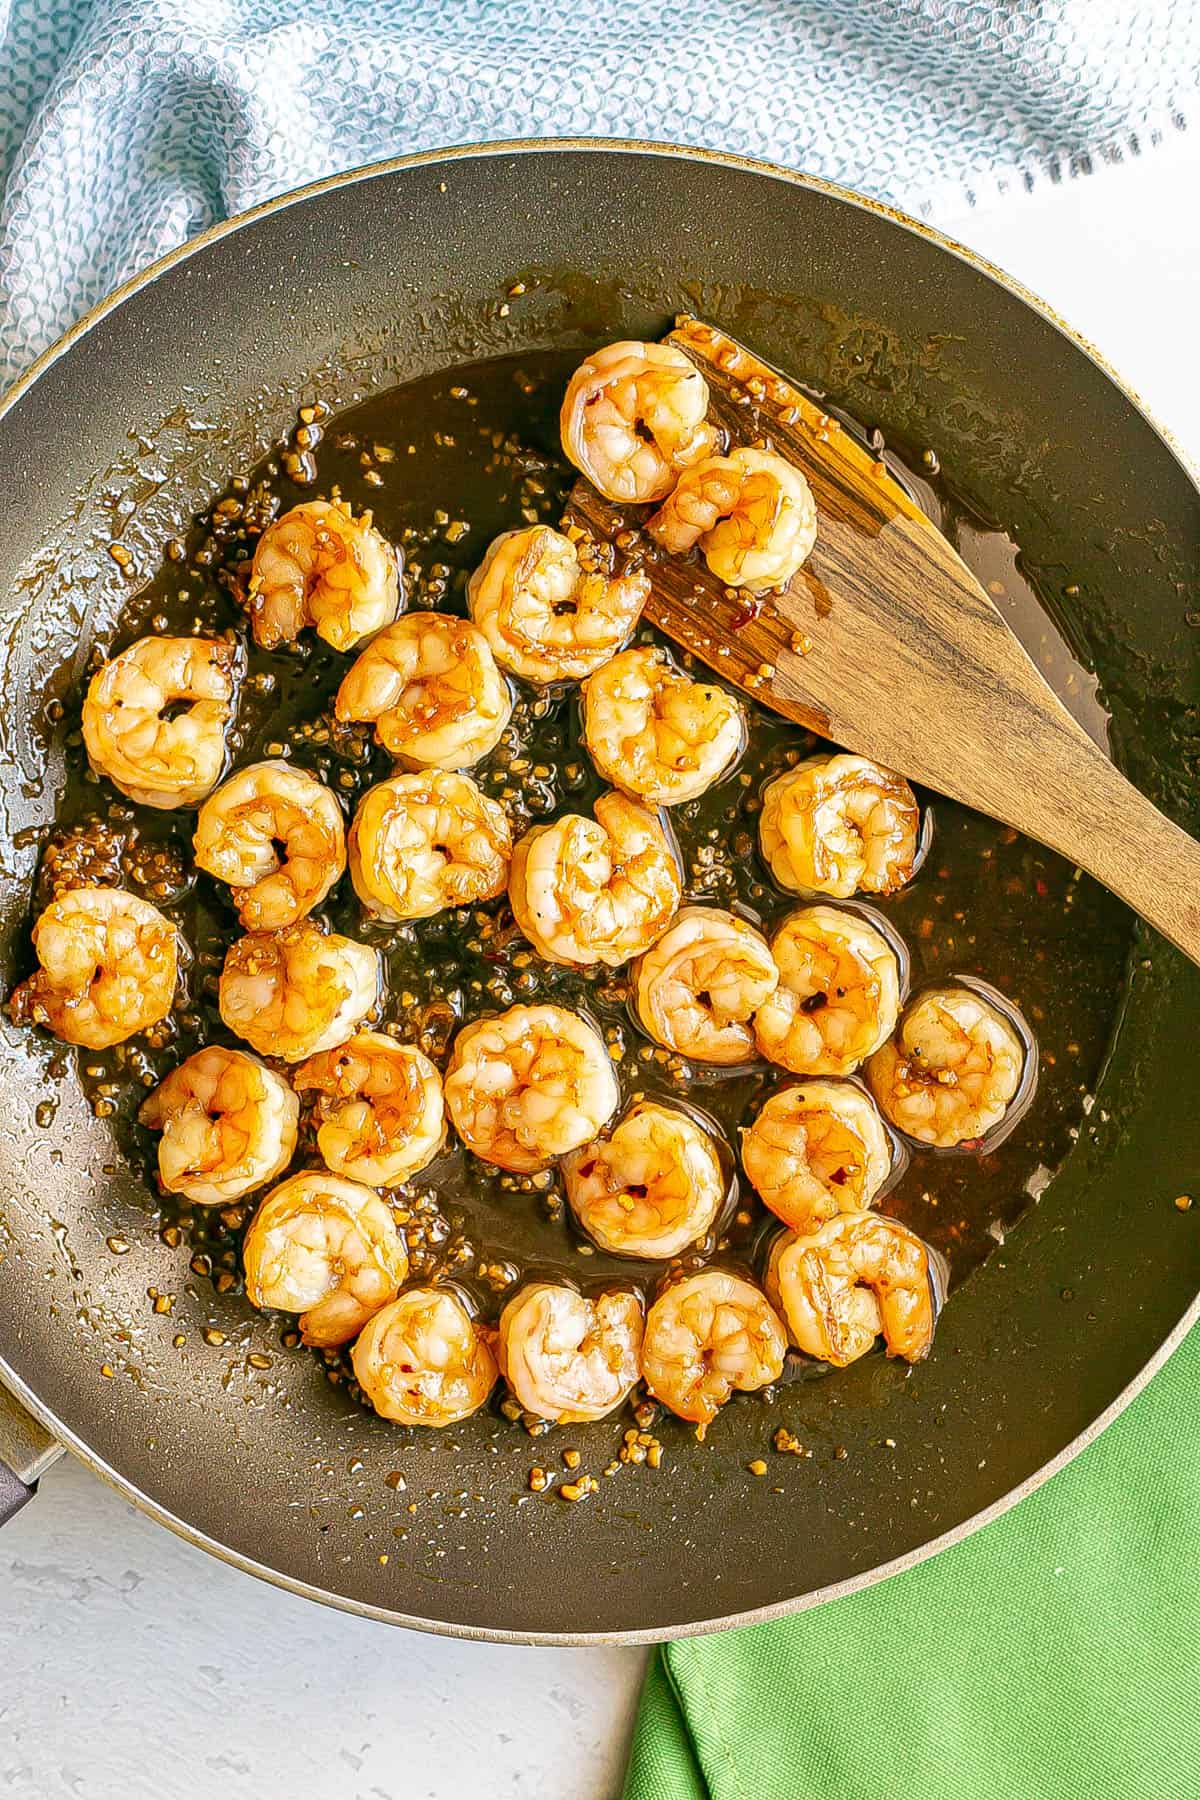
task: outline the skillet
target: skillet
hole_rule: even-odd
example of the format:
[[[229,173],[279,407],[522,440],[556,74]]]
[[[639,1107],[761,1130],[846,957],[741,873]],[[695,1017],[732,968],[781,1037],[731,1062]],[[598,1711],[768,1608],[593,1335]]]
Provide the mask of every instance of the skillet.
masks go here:
[[[1112,374],[1031,296],[938,235],[844,191],[738,159],[654,146],[558,141],[406,158],[324,182],[206,234],[114,295],[49,352],[0,406],[3,703],[0,712],[0,963],[7,987],[28,965],[29,884],[63,768],[45,704],[73,686],[91,641],[113,620],[130,590],[106,549],[118,534],[142,562],[292,421],[300,394],[340,405],[419,374],[494,355],[660,333],[678,310],[701,312],[889,437],[935,447],[950,482],[1017,539],[1029,563],[1061,574],[1059,627],[1103,679],[1118,761],[1160,806],[1195,833],[1200,659],[1185,614],[1200,571],[1200,495],[1170,446]],[[820,1451],[785,1482],[745,1479],[764,1437],[754,1406],[733,1405],[706,1447],[670,1432],[667,1477],[622,1479],[581,1507],[528,1498],[529,1440],[492,1415],[419,1442],[363,1412],[305,1356],[275,1358],[265,1376],[246,1357],[278,1340],[240,1299],[188,1279],[186,1247],[169,1253],[152,1230],[145,1189],[71,1079],[47,1088],[48,1044],[0,1025],[0,1377],[37,1422],[150,1513],[205,1548],[281,1585],[362,1614],[442,1632],[520,1641],[644,1641],[775,1616],[852,1589],[932,1553],[1013,1502],[1091,1439],[1146,1381],[1200,1311],[1200,1224],[1172,1204],[1200,1180],[1198,971],[1140,928],[1089,1132],[1010,1237],[953,1297],[930,1360],[910,1373],[875,1356],[804,1392],[804,1433]],[[38,1429],[14,1417],[0,1441],[29,1475],[39,1466]],[[146,1306],[169,1263],[176,1300],[168,1322]],[[528,287],[519,308],[504,298],[518,278]],[[403,1466],[403,1494],[383,1478]]]

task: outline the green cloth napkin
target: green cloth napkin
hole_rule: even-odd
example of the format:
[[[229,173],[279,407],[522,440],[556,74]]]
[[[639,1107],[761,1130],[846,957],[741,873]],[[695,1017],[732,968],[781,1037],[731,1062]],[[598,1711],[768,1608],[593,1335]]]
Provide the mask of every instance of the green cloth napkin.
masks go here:
[[[1200,1337],[1198,1328],[1121,1418],[1058,1476],[988,1528],[903,1575],[788,1620],[664,1646],[653,1664],[642,1696],[624,1800],[1014,1800],[1183,1800],[1200,1795]]]

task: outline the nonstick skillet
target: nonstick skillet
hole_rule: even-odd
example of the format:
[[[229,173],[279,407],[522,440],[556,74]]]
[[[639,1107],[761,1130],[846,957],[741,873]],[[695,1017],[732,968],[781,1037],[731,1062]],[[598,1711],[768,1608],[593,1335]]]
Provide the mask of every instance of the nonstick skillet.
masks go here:
[[[62,748],[47,714],[129,592],[107,548],[118,537],[145,558],[293,421],[301,394],[341,404],[425,372],[494,355],[660,333],[678,310],[705,314],[890,438],[934,446],[951,484],[1011,533],[1032,565],[1061,572],[1059,627],[1103,679],[1118,760],[1167,812],[1196,832],[1200,657],[1187,613],[1200,586],[1200,495],[1168,444],[1114,377],[1036,301],[939,236],[842,191],[738,160],[648,146],[548,142],[408,158],[323,183],[211,232],[118,292],[45,356],[0,408],[2,622],[0,952],[6,986],[28,966],[29,881],[62,774]],[[220,1296],[148,1229],[148,1193],[69,1075],[45,1121],[47,1042],[0,1025],[0,1375],[40,1425],[0,1405],[0,1444],[27,1478],[46,1461],[42,1426],[159,1520],[252,1573],[351,1610],[435,1631],[532,1641],[643,1640],[773,1616],[866,1583],[964,1534],[1074,1454],[1148,1379],[1200,1308],[1200,1214],[1172,1204],[1200,1181],[1200,1048],[1195,1031],[1200,972],[1140,930],[1088,1133],[1009,1238],[952,1298],[930,1360],[910,1373],[876,1356],[804,1391],[805,1432],[823,1450],[788,1484],[745,1478],[764,1441],[758,1409],[735,1403],[703,1447],[683,1429],[669,1436],[669,1478],[624,1480],[572,1509],[526,1498],[529,1440],[493,1415],[417,1442],[364,1412],[305,1355],[276,1358],[266,1380],[246,1362],[259,1322],[237,1296]],[[170,1333],[146,1305],[173,1255]],[[403,1493],[384,1479],[403,1463]]]

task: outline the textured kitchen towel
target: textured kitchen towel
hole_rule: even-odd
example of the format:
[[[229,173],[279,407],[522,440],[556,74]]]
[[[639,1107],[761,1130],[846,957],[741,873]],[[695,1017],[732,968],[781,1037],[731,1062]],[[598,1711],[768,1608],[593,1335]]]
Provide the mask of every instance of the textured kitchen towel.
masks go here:
[[[1195,0],[812,0],[594,0],[301,0],[0,0],[0,386],[90,305],[138,268],[214,221],[308,180],[388,155],[474,140],[583,133],[671,140],[757,155],[847,183],[919,211],[1128,156],[1195,115],[1200,72],[1200,7]]]
[[[1200,1522],[1200,1330],[1193,1332],[1142,1396],[1068,1468],[988,1528],[903,1575],[793,1619],[667,1646],[651,1669],[638,1720],[624,1800],[1188,1800],[1200,1797],[1200,1711],[1196,1690],[1200,1616],[1197,1527]]]

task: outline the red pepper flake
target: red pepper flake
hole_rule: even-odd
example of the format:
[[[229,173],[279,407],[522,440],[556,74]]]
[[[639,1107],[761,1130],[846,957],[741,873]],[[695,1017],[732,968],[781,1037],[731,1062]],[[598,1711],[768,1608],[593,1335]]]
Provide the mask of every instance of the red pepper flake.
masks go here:
[[[750,602],[749,605],[741,604],[739,612],[730,622],[729,630],[736,632],[757,620],[763,609],[763,602],[757,599]]]
[[[1048,896],[1049,890],[1048,885],[1045,880],[1039,877],[1035,882],[1035,891],[1040,898],[1044,898]]]

